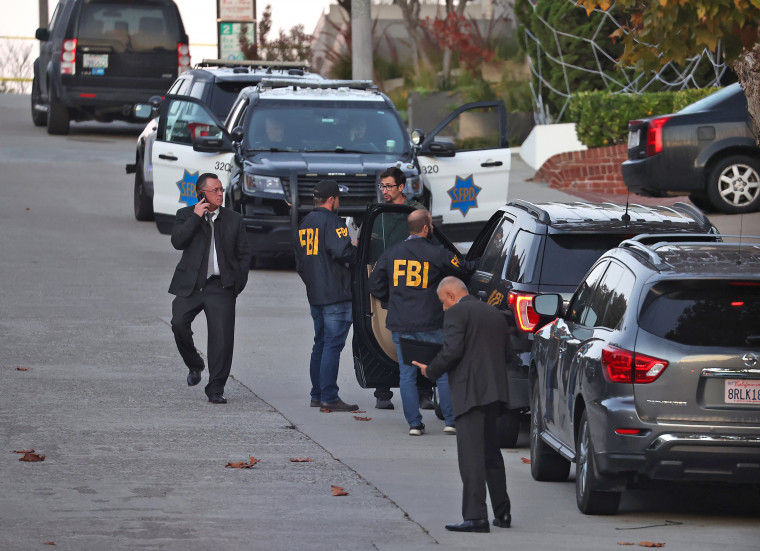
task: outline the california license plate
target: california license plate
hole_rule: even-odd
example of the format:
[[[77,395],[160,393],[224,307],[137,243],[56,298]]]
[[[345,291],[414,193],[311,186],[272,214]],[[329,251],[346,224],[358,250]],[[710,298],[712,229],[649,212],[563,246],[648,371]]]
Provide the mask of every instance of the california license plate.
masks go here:
[[[108,54],[83,54],[83,68],[93,68],[104,69],[108,68]]]
[[[754,404],[760,404],[760,380],[750,380],[742,379],[736,380],[730,379],[725,381],[725,403]]]
[[[628,143],[628,149],[633,149],[639,147],[640,135],[640,130],[637,130],[629,132]]]

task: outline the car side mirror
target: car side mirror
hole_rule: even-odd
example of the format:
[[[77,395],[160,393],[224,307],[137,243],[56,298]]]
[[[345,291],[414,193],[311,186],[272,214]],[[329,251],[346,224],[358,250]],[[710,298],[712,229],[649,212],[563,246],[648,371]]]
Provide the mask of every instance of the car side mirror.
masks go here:
[[[145,121],[150,120],[153,116],[154,108],[149,104],[143,103],[139,103],[134,105],[133,110],[133,114],[134,118],[141,121]]]
[[[439,142],[434,141],[426,145],[426,147],[421,151],[432,156],[441,157],[454,157],[456,152],[455,145],[449,142]]]
[[[230,136],[234,144],[239,144],[243,142],[244,136],[244,131],[241,126],[237,126],[232,129]]]
[[[228,152],[232,151],[228,143],[226,145],[223,138],[206,136],[196,137],[193,143],[193,151],[212,153]]]
[[[50,33],[48,29],[43,27],[39,27],[36,31],[35,33],[35,37],[37,40],[45,42],[50,40]]]
[[[562,297],[558,294],[543,294],[533,297],[532,304],[534,311],[541,316],[545,316],[555,318],[561,314],[562,302]]]

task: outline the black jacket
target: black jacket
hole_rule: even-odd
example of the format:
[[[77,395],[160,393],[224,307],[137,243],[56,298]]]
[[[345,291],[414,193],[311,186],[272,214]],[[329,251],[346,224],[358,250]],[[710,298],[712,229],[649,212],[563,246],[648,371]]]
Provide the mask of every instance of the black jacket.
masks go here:
[[[171,237],[171,243],[176,249],[184,251],[177,266],[169,288],[169,293],[187,298],[195,289],[199,289],[205,284],[211,235],[210,227],[203,218],[195,214],[193,205],[177,210]],[[233,287],[237,296],[246,285],[250,268],[251,257],[243,217],[239,213],[221,206],[214,223],[216,247],[222,287]]]
[[[508,402],[507,373],[507,321],[504,313],[468,294],[444,313],[444,346],[429,365],[426,372],[428,378],[435,380],[445,373],[449,373],[449,384],[455,416],[460,416],[476,406],[483,406],[496,402]]]
[[[465,279],[472,273],[474,266],[440,245],[436,245],[423,237],[412,237],[387,249],[379,258],[369,278],[369,292],[382,302],[388,304],[388,315],[386,319],[386,326],[389,331],[404,332],[428,331],[441,328],[443,317],[442,305],[437,296],[437,286],[444,277],[450,275]]]
[[[307,215],[300,224],[295,245],[297,271],[306,286],[308,300],[311,305],[325,305],[351,300],[351,276],[348,266],[356,263],[356,248],[353,246],[343,219],[326,208],[318,207]]]

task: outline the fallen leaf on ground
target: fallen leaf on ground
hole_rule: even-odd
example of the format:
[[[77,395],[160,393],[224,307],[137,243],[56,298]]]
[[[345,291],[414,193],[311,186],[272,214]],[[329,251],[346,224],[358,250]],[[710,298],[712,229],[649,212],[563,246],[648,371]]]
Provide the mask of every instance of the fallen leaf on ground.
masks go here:
[[[290,462],[311,462],[314,461],[310,458],[292,458],[291,457]]]
[[[35,453],[27,452],[19,459],[19,461],[34,462],[40,462],[45,460],[45,455],[40,455]]]
[[[632,546],[636,544],[633,542],[618,542],[618,545],[623,546]]]
[[[332,410],[330,409],[324,408],[320,408],[320,412],[323,413],[332,413]]]
[[[33,449],[30,449],[26,450],[13,450],[13,453],[24,454],[30,453],[34,453],[36,451]]]
[[[642,547],[658,548],[665,547],[665,543],[643,541],[638,543],[638,545]]]
[[[354,418],[355,420],[362,421],[370,421],[373,419],[370,417],[366,417],[356,416],[355,414]]]
[[[16,370],[21,371],[27,371],[30,369],[27,367],[16,367]]]
[[[261,460],[259,460],[252,456],[249,456],[250,461],[246,462],[242,461],[236,462],[228,462],[224,467],[237,468],[251,468]]]
[[[50,541],[51,542],[44,542],[43,545],[53,546],[57,545],[54,542]],[[29,210],[28,208],[27,210]]]
[[[357,414],[362,413],[366,413],[366,410],[355,410],[350,412],[351,413]]]
[[[344,488],[338,486],[332,485],[331,487],[331,491],[333,496],[345,496],[349,495],[344,489]]]
[[[523,457],[521,457],[521,461],[526,464],[530,464],[531,462],[531,460],[527,458]]]

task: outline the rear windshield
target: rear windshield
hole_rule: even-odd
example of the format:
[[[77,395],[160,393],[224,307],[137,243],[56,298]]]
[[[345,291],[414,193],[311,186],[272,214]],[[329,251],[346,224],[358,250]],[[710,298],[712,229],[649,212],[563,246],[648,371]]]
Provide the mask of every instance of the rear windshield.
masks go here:
[[[742,108],[746,109],[746,98],[739,84],[738,83],[724,88],[697,101],[683,108],[678,112],[686,114],[718,109],[726,107],[738,108]]]
[[[567,234],[563,235],[551,235],[547,237],[542,267],[541,284],[548,285],[578,285],[596,260],[598,260],[604,252],[617,246],[622,241],[632,236],[621,234],[606,235],[582,234]]]
[[[642,329],[657,336],[678,343],[691,346],[754,347],[760,346],[760,285],[759,281],[669,280],[652,287],[643,303],[639,324]]]
[[[176,12],[170,4],[142,4],[134,2],[125,3],[96,1],[83,4],[79,19],[78,38],[81,43],[110,45],[118,51],[130,50],[135,51],[176,51],[179,38],[179,27],[176,16]]]

